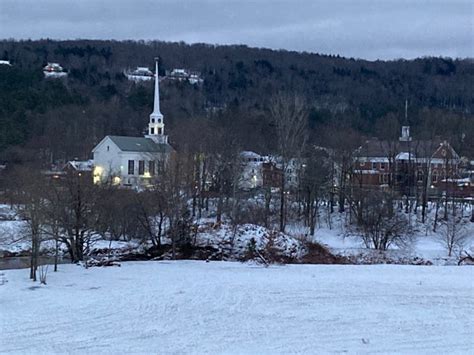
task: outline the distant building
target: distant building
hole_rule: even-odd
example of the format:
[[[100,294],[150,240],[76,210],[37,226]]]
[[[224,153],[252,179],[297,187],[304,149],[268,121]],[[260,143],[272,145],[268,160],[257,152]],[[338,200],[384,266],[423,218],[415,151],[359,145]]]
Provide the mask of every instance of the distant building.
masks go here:
[[[63,168],[63,171],[70,172],[83,173],[87,173],[91,174],[93,169],[94,162],[91,158],[91,160],[82,161],[76,160],[68,161]]]
[[[409,126],[404,126],[400,137],[398,141],[387,141],[374,138],[367,141],[355,152],[355,168],[353,174],[353,183],[363,186],[371,187],[392,187],[404,193],[410,194],[417,188],[426,185],[433,191],[439,187],[443,181],[459,178],[459,171],[460,157],[448,142],[440,139],[426,140],[412,140]]]
[[[124,73],[128,80],[137,81],[148,81],[153,80],[155,76],[154,75],[152,71],[147,67],[137,67],[135,70],[131,71],[125,71]]]
[[[262,166],[263,187],[277,188],[281,187],[283,170],[277,166],[274,162],[265,162]]]
[[[43,68],[43,72],[46,78],[59,78],[64,77],[68,75],[64,70],[62,66],[57,63],[49,63]]]
[[[191,71],[186,69],[174,69],[166,72],[166,79],[170,80],[183,81],[187,81],[192,84],[199,84],[203,82],[203,80],[200,73],[195,71]]]
[[[94,183],[110,183],[121,186],[135,188],[143,188],[149,186],[155,176],[159,174],[166,165],[169,159],[173,149],[168,142],[168,137],[165,133],[164,128],[164,118],[160,111],[159,92],[159,84],[158,75],[155,74],[155,83],[154,108],[150,116],[148,127],[148,134],[143,137],[111,136],[106,136],[97,144],[93,150],[93,159],[94,163],[93,176]],[[158,62],[156,62],[156,74],[158,71]]]
[[[250,151],[242,151],[240,154],[240,158],[242,166],[241,175],[239,179],[239,188],[247,190],[258,188],[263,186],[263,172],[262,168],[264,163],[268,161],[268,157],[262,156],[254,152]]]
[[[0,65],[4,65],[11,66],[11,64],[9,60],[0,60]]]
[[[242,166],[241,176],[239,180],[239,187],[243,189],[251,189],[265,187],[280,187],[282,182],[281,178],[283,173],[281,160],[279,157],[269,156],[263,156],[251,151],[244,151],[240,153],[240,157]],[[285,169],[285,185],[286,189],[291,189],[296,188],[299,182],[299,176],[301,165],[299,160],[295,159],[290,159]]]

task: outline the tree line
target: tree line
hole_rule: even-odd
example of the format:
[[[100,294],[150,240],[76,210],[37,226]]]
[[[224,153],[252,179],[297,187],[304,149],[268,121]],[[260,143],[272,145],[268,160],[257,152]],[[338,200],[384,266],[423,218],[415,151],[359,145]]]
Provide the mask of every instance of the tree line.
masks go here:
[[[55,240],[57,255],[59,244],[64,245],[72,262],[85,261],[96,236],[109,240],[140,240],[159,254],[169,249],[173,257],[184,249],[192,247],[199,220],[204,217],[213,219],[216,225],[226,223],[236,228],[240,225],[250,223],[285,232],[289,225],[302,225],[307,230],[306,234],[310,239],[323,222],[331,228],[335,216],[344,216],[348,230],[361,238],[367,247],[383,251],[394,245],[409,244],[416,220],[434,231],[440,230],[451,255],[465,237],[465,226],[469,219],[474,223],[474,210],[471,206],[471,216],[466,215],[466,205],[447,189],[433,200],[435,208],[434,220],[425,220],[428,198],[423,188],[412,191],[399,190],[389,183],[388,189],[370,188],[357,183],[356,149],[364,137],[349,127],[331,126],[325,133],[333,138],[331,148],[316,146],[309,141],[306,103],[303,97],[281,93],[272,97],[272,109],[269,114],[275,134],[274,145],[280,168],[285,171],[290,167],[297,170],[297,184],[288,185],[285,174],[281,174],[277,186],[265,186],[245,192],[239,187],[244,167],[239,154],[243,149],[236,132],[216,125],[214,121],[201,119],[189,122],[179,150],[170,160],[165,169],[153,179],[147,189],[135,190],[118,188],[111,180],[102,185],[93,184],[92,176],[86,172],[70,171],[63,177],[46,175],[35,165],[16,165],[5,177],[3,194],[27,224],[27,235],[32,243],[31,278],[35,280],[41,243],[46,240]],[[413,165],[409,176],[413,176],[417,166]],[[299,164],[292,164],[296,158]]]
[[[463,155],[474,156],[474,121],[472,116],[474,101],[472,86],[474,67],[471,59],[427,58],[371,62],[359,59],[237,46],[189,45],[183,43],[85,40],[67,41],[40,40],[36,41],[1,40],[0,57],[10,60],[13,66],[0,66],[0,160],[9,162],[36,161],[44,164],[76,157],[83,159],[88,157],[93,146],[106,134],[141,135],[152,107],[153,92],[151,83],[137,84],[127,81],[123,73],[124,69],[145,65],[152,67],[154,57],[159,56],[161,76],[169,69],[184,67],[201,72],[205,82],[200,87],[181,82],[162,82],[162,107],[172,144],[182,146],[183,130],[197,121],[210,121],[224,130],[233,130],[240,145],[262,153],[276,151],[274,143],[275,129],[271,119],[272,97],[281,92],[296,94],[306,100],[308,141],[318,144],[330,144],[326,131],[337,125],[344,126],[367,137],[378,135],[389,117],[395,116],[400,123],[404,121],[403,109],[405,100],[409,100],[409,122],[415,135],[422,135],[428,121],[435,130],[435,134],[449,137],[453,147]],[[58,62],[70,73],[66,79],[50,80],[43,77],[40,69],[48,62]]]

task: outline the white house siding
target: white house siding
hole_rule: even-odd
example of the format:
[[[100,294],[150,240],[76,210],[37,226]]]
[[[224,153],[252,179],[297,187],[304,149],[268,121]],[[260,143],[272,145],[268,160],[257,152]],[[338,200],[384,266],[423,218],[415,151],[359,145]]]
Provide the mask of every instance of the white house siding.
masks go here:
[[[162,153],[134,152],[121,151],[115,143],[107,136],[94,150],[94,170],[93,174],[96,182],[110,182],[124,186],[138,187],[147,185],[150,179],[149,175],[139,175],[139,160],[145,161],[145,173],[150,173],[149,168],[149,161],[155,161],[155,172],[157,174],[162,157]],[[134,174],[128,174],[128,164],[129,160],[134,160]],[[97,180],[97,176],[100,176],[99,181]],[[118,178],[121,180],[113,180]]]

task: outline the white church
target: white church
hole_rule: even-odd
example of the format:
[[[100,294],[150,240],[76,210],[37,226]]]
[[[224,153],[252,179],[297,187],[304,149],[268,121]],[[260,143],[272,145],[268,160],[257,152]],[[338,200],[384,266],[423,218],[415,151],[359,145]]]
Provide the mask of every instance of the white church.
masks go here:
[[[164,118],[160,111],[159,92],[158,61],[156,60],[155,88],[154,97],[154,106],[153,111],[150,116],[148,127],[148,134],[143,137],[113,136],[109,135],[104,138],[92,149],[94,165],[93,174],[94,183],[110,183],[120,186],[134,188],[142,188],[150,185],[154,178],[164,167],[169,159],[173,149],[168,142],[168,137],[164,132]]]

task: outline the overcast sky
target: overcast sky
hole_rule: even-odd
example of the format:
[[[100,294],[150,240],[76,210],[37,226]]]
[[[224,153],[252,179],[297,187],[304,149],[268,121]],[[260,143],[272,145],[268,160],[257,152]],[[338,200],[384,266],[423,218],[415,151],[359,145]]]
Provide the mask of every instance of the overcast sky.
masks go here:
[[[0,0],[0,38],[31,39],[47,38],[60,39],[136,39],[215,43],[220,44],[244,44],[252,46],[333,54],[369,59],[411,58],[427,56],[474,57],[474,2],[466,0],[264,0],[8,0]]]

